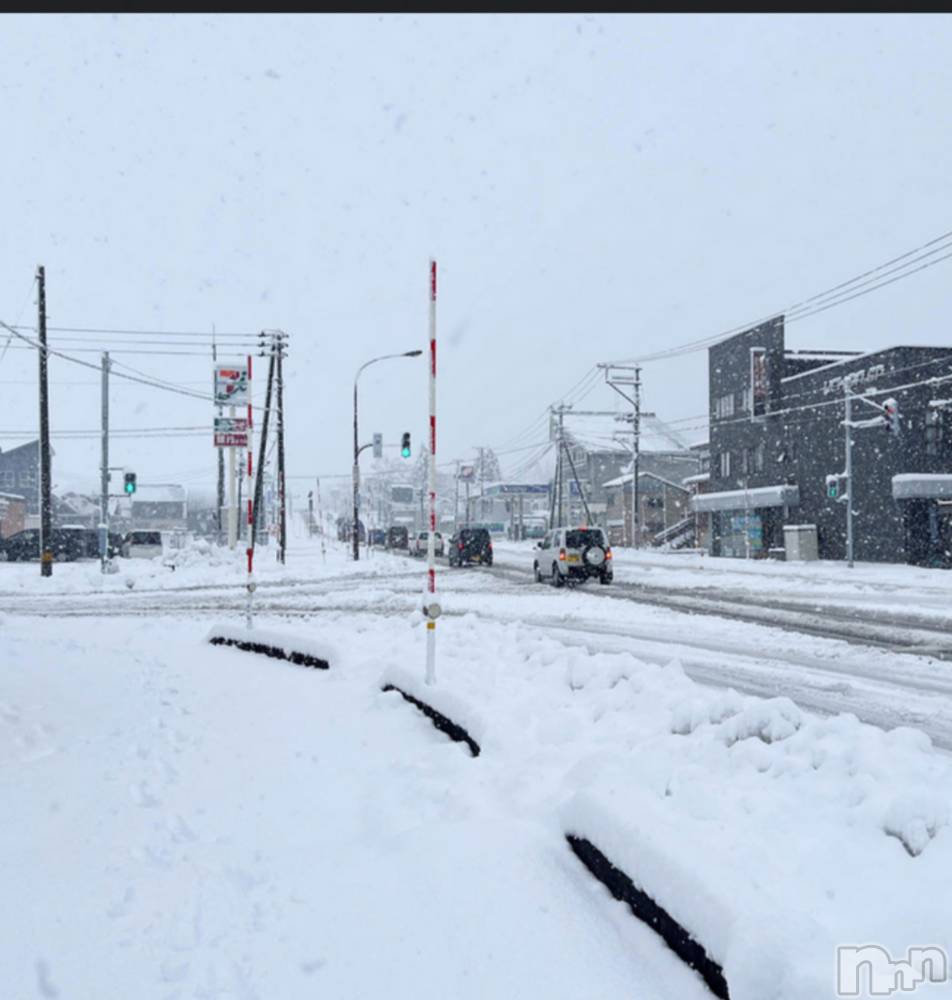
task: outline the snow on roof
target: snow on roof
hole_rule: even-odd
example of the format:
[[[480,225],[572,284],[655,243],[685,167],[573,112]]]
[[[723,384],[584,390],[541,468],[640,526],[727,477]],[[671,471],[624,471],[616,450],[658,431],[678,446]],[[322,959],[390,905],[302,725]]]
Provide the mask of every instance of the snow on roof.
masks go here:
[[[892,494],[894,499],[945,499],[952,498],[952,474],[943,474],[907,473],[892,476]]]
[[[683,484],[687,485],[700,483],[710,481],[710,472],[705,472],[685,477],[682,481]]]
[[[945,349],[936,346],[910,345],[892,345],[877,350],[864,353],[853,354],[840,357],[828,364],[811,368],[806,371],[783,377],[780,381],[784,383],[807,376],[812,376],[835,367],[867,358],[872,358],[895,350],[925,350],[937,352]]]
[[[140,484],[131,498],[132,503],[142,502],[149,503],[163,502],[172,503],[185,503],[187,496],[184,486],[173,484]]]
[[[773,486],[762,487],[747,490],[743,489],[696,495],[691,498],[692,509],[696,512],[707,512],[727,510],[757,509],[766,507],[795,506],[799,503],[799,490],[796,485],[780,484]]]

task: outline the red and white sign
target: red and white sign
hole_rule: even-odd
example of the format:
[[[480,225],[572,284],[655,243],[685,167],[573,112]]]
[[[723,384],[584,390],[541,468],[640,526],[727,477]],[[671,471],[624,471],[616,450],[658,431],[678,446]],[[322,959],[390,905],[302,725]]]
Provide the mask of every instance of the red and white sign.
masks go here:
[[[214,447],[237,447],[246,448],[248,444],[248,418],[216,417],[214,423]]]
[[[248,403],[248,388],[249,374],[247,365],[217,365],[214,371],[214,392],[216,405],[236,405]]]
[[[248,448],[248,437],[247,433],[220,433],[216,432],[214,435],[214,447],[233,447]]]

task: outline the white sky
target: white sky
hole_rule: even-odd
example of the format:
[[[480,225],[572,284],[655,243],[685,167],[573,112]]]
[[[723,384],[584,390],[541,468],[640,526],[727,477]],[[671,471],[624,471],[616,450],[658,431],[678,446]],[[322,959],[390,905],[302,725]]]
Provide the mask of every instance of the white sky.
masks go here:
[[[36,316],[31,283],[37,263],[46,265],[50,325],[231,331],[281,327],[291,334],[287,393],[290,473],[345,473],[350,463],[352,380],[357,366],[377,354],[425,346],[427,259],[436,256],[440,270],[440,461],[471,457],[473,446],[544,441],[547,427],[516,437],[597,362],[647,353],[758,319],[949,230],[952,17],[939,16],[513,16],[44,16],[0,19],[4,205],[0,263],[0,320],[30,324]],[[952,344],[947,319],[952,261],[789,328],[789,346],[873,349],[895,343]],[[422,361],[381,363],[361,377],[361,437],[380,429],[391,444],[405,428],[422,441],[428,404]],[[140,481],[214,482],[215,461],[210,432],[202,438],[114,443],[113,462],[138,469]],[[706,411],[706,352],[644,367],[646,404],[669,421]],[[203,402],[117,384],[111,397],[114,427],[209,424],[213,415]],[[36,426],[35,356],[11,349],[0,363],[0,446]],[[98,426],[99,390],[95,373],[53,360],[53,428]],[[99,442],[55,442],[54,481],[62,487],[96,485]],[[166,379],[207,387],[210,358],[128,356],[128,363]],[[610,391],[600,387],[584,405],[614,407]]]

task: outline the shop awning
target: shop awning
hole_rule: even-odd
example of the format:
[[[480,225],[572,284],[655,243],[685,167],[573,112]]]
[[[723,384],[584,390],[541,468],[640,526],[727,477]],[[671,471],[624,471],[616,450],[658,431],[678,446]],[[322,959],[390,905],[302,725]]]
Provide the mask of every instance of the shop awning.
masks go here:
[[[782,484],[774,486],[762,487],[746,490],[740,490],[700,494],[691,498],[692,510],[699,513],[733,510],[755,509],[786,506],[790,507],[797,506],[799,502],[799,491],[797,485]]]
[[[892,476],[892,497],[897,500],[910,499],[952,499],[952,474],[939,474],[909,473]]]

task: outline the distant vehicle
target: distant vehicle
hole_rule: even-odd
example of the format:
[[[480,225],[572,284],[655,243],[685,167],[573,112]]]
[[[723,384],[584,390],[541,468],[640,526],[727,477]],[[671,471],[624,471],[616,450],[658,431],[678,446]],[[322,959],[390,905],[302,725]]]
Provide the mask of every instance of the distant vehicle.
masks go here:
[[[126,534],[122,549],[122,555],[126,558],[153,558],[157,556],[162,556],[163,552],[162,536],[160,531],[134,530]]]
[[[428,531],[422,531],[416,533],[410,545],[410,554],[416,556],[425,557],[428,553]],[[444,539],[440,532],[434,532],[435,550],[435,555],[441,557],[444,555]]]
[[[449,543],[448,560],[451,567],[461,567],[475,562],[484,565],[492,566],[493,560],[493,551],[491,537],[489,531],[483,527],[472,527],[461,529],[451,537]]]
[[[392,526],[388,529],[386,545],[388,549],[408,549],[409,543],[409,532],[407,526]]]
[[[559,528],[548,532],[534,550],[533,572],[536,583],[548,580],[554,587],[560,587],[567,582],[583,582],[591,577],[597,577],[600,583],[606,585],[612,583],[613,577],[611,549],[601,528]]]
[[[525,525],[523,530],[524,538],[527,539],[540,539],[544,538],[546,533],[544,525],[539,524],[537,525]]]
[[[383,529],[370,529],[370,544],[373,546],[386,546],[387,532]]]
[[[76,560],[87,557],[87,543],[83,533],[90,529],[74,528],[56,528],[51,533],[49,547],[53,555],[54,560],[60,562]],[[3,550],[7,561],[38,561],[40,557],[40,529],[27,529],[4,539]]]

